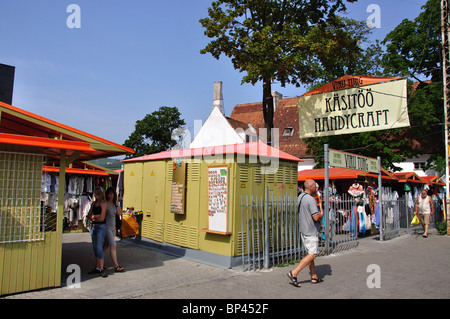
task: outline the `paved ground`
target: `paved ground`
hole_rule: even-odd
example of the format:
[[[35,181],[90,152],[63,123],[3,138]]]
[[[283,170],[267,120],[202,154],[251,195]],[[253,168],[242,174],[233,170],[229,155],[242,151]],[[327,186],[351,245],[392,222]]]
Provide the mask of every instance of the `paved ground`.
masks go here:
[[[64,287],[9,296],[5,299],[182,299],[249,300],[272,299],[364,299],[383,298],[414,299],[418,298],[433,299],[450,298],[450,236],[439,236],[434,229],[426,239],[419,234],[407,235],[384,242],[369,238],[360,240],[358,247],[351,250],[316,259],[317,273],[324,278],[324,282],[316,285],[309,283],[309,275],[306,269],[300,273],[299,280],[302,284],[301,289],[291,286],[286,275],[292,266],[283,268],[277,267],[267,271],[249,272],[217,268],[182,258],[175,257],[125,241],[118,242],[119,263],[127,269],[126,273],[115,273],[111,268],[107,278],[86,274],[92,267],[94,261],[89,234],[63,234],[63,268],[62,281]],[[81,279],[80,288],[69,289],[66,284],[67,279],[70,274],[65,272],[69,264],[78,264],[81,269]],[[368,271],[369,265],[379,265],[379,271]],[[381,288],[369,288],[367,282],[376,284],[380,282]],[[108,256],[105,264],[112,265]]]

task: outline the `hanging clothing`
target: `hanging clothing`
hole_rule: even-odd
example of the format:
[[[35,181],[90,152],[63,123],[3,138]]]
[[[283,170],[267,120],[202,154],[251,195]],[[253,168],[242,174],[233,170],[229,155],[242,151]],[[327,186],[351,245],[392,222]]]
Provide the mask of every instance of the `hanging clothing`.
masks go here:
[[[83,215],[82,219],[83,225],[86,229],[91,230],[92,224],[91,220],[87,218],[87,216],[91,207],[92,203],[89,199],[88,201],[84,202],[82,212],[83,210]]]
[[[362,206],[358,206],[358,210],[359,226],[359,233],[363,235],[364,235],[366,230],[365,227],[365,214],[364,207]]]

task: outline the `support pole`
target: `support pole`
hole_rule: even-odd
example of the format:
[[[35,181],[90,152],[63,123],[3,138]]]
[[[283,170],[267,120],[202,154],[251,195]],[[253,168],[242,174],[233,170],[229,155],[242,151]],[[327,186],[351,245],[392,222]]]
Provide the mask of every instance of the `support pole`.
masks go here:
[[[330,233],[329,206],[329,145],[325,143],[324,148],[324,153],[325,175],[325,182],[324,189],[325,187],[324,196],[324,201],[325,203],[323,208],[324,210],[324,217],[325,221],[324,225],[325,231],[325,253],[328,255],[330,251]]]
[[[378,198],[379,204],[380,224],[379,223],[380,230],[380,241],[384,241],[384,216],[382,206],[382,199],[383,195],[382,188],[382,174],[381,157],[377,157],[378,161],[379,170],[378,181]]]
[[[269,238],[270,238],[269,233],[269,214],[268,210],[269,202],[268,204],[269,198],[269,187],[265,187],[265,195],[264,214],[264,218],[265,236],[264,241],[265,239],[264,252],[264,267],[265,269],[269,269],[269,243],[270,245]]]
[[[449,171],[449,122],[448,113],[450,97],[450,39],[449,16],[449,5],[448,0],[441,0],[441,20],[442,42],[442,55],[443,59],[442,63],[443,75],[444,105],[445,123],[445,143],[444,147],[445,151],[446,169],[446,203],[447,225],[447,234],[450,235],[450,224],[449,209],[450,203],[449,180],[450,176]]]

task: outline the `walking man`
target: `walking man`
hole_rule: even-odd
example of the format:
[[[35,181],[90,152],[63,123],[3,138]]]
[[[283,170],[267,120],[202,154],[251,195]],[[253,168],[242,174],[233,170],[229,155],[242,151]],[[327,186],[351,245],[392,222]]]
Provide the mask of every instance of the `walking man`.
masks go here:
[[[311,283],[316,284],[324,280],[319,278],[318,277],[315,271],[315,265],[314,260],[317,256],[319,252],[319,240],[318,235],[320,231],[320,221],[323,216],[323,211],[319,211],[316,201],[313,196],[317,193],[316,181],[312,180],[307,180],[305,183],[305,192],[301,194],[298,198],[299,231],[300,231],[303,244],[307,252],[307,256],[302,259],[296,268],[287,274],[291,281],[290,284],[296,287],[301,287],[297,280],[297,277],[300,271],[307,266],[309,266],[311,277]]]
[[[427,188],[423,188],[421,195],[417,197],[415,205],[415,214],[419,219],[423,228],[424,232],[422,236],[427,239],[428,234],[428,230],[430,222],[430,215],[434,215],[434,205],[433,201],[430,196],[428,196]]]

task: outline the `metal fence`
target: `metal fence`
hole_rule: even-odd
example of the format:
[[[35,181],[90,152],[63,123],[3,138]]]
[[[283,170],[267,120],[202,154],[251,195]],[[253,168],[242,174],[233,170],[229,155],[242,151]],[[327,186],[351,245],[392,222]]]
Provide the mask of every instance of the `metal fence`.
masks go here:
[[[422,232],[423,230],[421,225],[411,225],[411,222],[414,216],[414,206],[415,202],[414,199],[406,194],[400,197],[399,197],[389,189],[383,189],[382,200],[382,205],[383,215],[382,240],[387,240],[396,237],[411,233]],[[437,219],[442,218],[442,216],[436,216],[439,214],[433,214],[430,220],[429,228],[435,228]],[[443,205],[440,200],[434,200],[435,207]],[[443,209],[438,210],[436,211],[444,210]]]
[[[298,219],[296,210],[297,204],[297,198],[291,197],[285,197],[280,199],[268,198],[267,193],[265,198],[261,197],[251,196],[241,197],[241,244],[242,262],[243,270],[256,270],[286,263],[299,259],[302,254],[302,250],[301,243],[298,232]]]
[[[241,196],[241,219],[240,250],[243,270],[258,270],[275,266],[298,262],[306,254],[300,238],[297,201],[297,197],[287,197],[279,198],[269,197],[267,189],[264,197],[248,196]],[[351,208],[354,204],[354,200],[346,198],[335,202],[330,202],[330,211],[325,214],[330,220],[329,232],[324,231],[320,235],[320,255],[327,255],[334,251],[348,249],[357,246],[357,234],[351,227]],[[324,219],[321,224],[326,224]]]
[[[267,190],[265,196],[241,196],[241,229],[239,241],[239,249],[241,254],[243,270],[258,270],[291,263],[295,263],[305,256],[305,251],[300,238],[297,201],[297,197],[274,198]],[[320,255],[325,255],[359,246],[358,238],[370,236],[384,240],[423,230],[421,226],[411,226],[411,221],[414,216],[414,202],[406,195],[399,197],[390,188],[383,188],[381,201],[376,203],[371,207],[364,199],[356,198],[346,194],[342,196],[330,196],[329,209],[324,211],[323,226],[328,226],[328,231],[324,228],[320,235]],[[433,218],[431,227],[435,227],[435,218]],[[329,222],[324,222],[327,217]],[[437,201],[434,205],[440,205]]]

